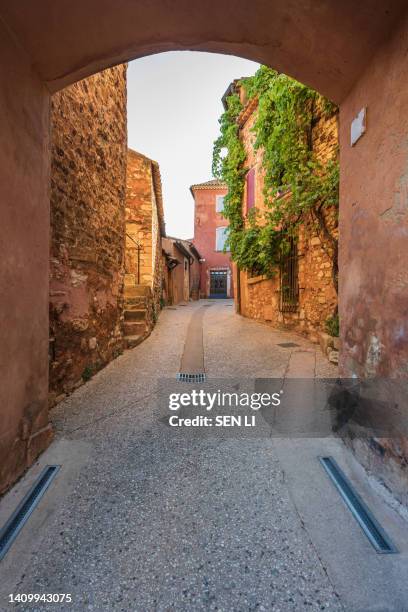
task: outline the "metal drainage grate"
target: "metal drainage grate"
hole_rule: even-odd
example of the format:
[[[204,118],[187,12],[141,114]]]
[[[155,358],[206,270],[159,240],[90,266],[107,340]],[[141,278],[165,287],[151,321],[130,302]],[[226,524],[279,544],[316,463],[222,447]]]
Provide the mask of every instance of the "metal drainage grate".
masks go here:
[[[354,489],[336,462],[332,457],[319,457],[319,460],[348,507],[364,532],[377,553],[384,554],[397,553],[398,550],[377,521],[363,501]]]
[[[204,373],[197,373],[193,374],[183,373],[178,373],[177,376],[177,380],[181,382],[198,383],[200,383],[205,382],[206,378],[206,374]]]
[[[284,343],[278,343],[277,345],[284,348],[291,348],[298,347],[301,345],[291,342],[288,342]]]
[[[60,468],[57,464],[46,467],[41,474],[30,490],[19,504],[14,512],[0,531],[0,561],[2,560],[42,497],[53,479]]]

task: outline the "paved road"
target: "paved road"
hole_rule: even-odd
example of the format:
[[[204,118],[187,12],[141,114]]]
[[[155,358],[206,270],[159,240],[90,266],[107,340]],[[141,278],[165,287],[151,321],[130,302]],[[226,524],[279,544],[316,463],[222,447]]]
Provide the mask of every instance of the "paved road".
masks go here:
[[[252,611],[343,610],[347,612],[402,612],[408,609],[406,523],[376,495],[363,473],[339,442],[332,439],[278,439],[267,436],[241,437],[186,435],[163,425],[158,417],[157,380],[162,377],[175,378],[181,364],[200,363],[200,356],[192,351],[189,333],[198,338],[197,318],[202,322],[203,356],[208,379],[312,376],[323,377],[337,374],[314,345],[294,334],[274,331],[262,324],[235,315],[229,301],[218,301],[196,316],[204,302],[164,310],[152,335],[141,345],[117,359],[53,411],[57,439],[41,459],[0,503],[0,525],[46,463],[62,463],[62,469],[0,567],[0,609],[99,611]],[[333,453],[400,546],[401,556],[377,556],[317,464],[317,454]],[[48,606],[8,605],[8,593],[71,593],[73,603]],[[291,341],[299,346],[285,349],[278,344]]]

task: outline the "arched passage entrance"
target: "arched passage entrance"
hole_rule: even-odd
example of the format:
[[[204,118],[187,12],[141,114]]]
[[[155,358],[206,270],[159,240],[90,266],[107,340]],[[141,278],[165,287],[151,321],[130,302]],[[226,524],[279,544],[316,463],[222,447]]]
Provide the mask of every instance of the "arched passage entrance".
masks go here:
[[[271,65],[302,81],[339,103],[341,108],[341,242],[340,315],[342,319],[342,368],[348,375],[406,376],[408,323],[407,310],[408,270],[402,254],[406,252],[408,175],[406,117],[408,112],[407,69],[406,59],[408,24],[405,1],[389,0],[376,7],[370,0],[335,2],[331,0],[256,2],[221,0],[214,5],[188,1],[84,0],[80,3],[24,0],[18,3],[4,0],[0,2],[0,175],[2,215],[1,231],[1,321],[2,413],[0,423],[0,491],[13,481],[47,444],[50,437],[47,412],[47,339],[49,210],[48,191],[49,168],[48,143],[50,93],[108,66],[164,50],[192,49],[234,54]],[[367,132],[353,147],[350,143],[350,124],[362,108],[367,108]]]

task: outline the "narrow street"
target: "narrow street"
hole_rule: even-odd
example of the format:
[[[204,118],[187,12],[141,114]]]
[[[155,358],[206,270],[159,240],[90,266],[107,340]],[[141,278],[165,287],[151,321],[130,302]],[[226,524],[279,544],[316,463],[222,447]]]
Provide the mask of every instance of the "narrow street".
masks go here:
[[[408,609],[408,540],[404,520],[375,492],[363,471],[338,439],[227,438],[183,435],[164,426],[157,417],[157,380],[177,377],[192,315],[202,308],[203,361],[207,378],[336,377],[336,370],[321,353],[320,348],[294,333],[274,331],[267,325],[235,315],[232,300],[201,301],[164,309],[152,334],[144,343],[120,356],[53,410],[52,416],[56,430],[55,441],[29,471],[0,502],[0,525],[5,521],[45,464],[59,463],[63,467],[0,566],[0,609],[49,610],[50,605],[8,604],[8,593],[71,593],[73,603],[59,604],[57,610],[156,611],[209,610],[238,611],[343,610],[347,612],[402,612]],[[399,548],[400,555],[377,555],[321,468],[316,457],[326,453],[335,457]],[[277,346],[283,343],[294,343],[295,347]]]

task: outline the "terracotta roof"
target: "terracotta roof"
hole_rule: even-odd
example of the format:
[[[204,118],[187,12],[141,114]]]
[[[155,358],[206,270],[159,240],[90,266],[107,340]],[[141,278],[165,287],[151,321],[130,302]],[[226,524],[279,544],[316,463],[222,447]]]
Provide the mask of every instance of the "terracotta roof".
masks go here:
[[[199,184],[194,184],[190,186],[190,191],[194,198],[194,191],[197,190],[211,189],[215,190],[220,189],[226,189],[227,187],[226,183],[221,180],[217,179],[213,179]]]
[[[223,95],[221,99],[224,109],[226,110],[228,109],[227,104],[227,98],[232,95],[236,93],[239,93],[240,85],[241,81],[249,77],[242,77],[238,79],[235,79],[231,82]]]
[[[190,189],[197,189],[202,188],[202,189],[210,187],[226,187],[226,184],[221,180],[217,179],[213,179],[202,183],[196,184],[191,185]]]
[[[153,181],[156,198],[158,219],[160,228],[160,233],[162,237],[166,237],[164,214],[163,202],[162,187],[161,177],[159,165],[156,161],[152,161],[152,167]]]
[[[192,239],[184,239],[168,236],[166,238],[174,243],[175,246],[184,254],[188,257],[196,258],[197,260],[201,259],[201,256],[195,245],[193,244]]]
[[[240,128],[242,128],[246,122],[251,116],[258,107],[258,98],[254,97],[249,100],[244,107],[240,113],[237,118],[237,122]]]

